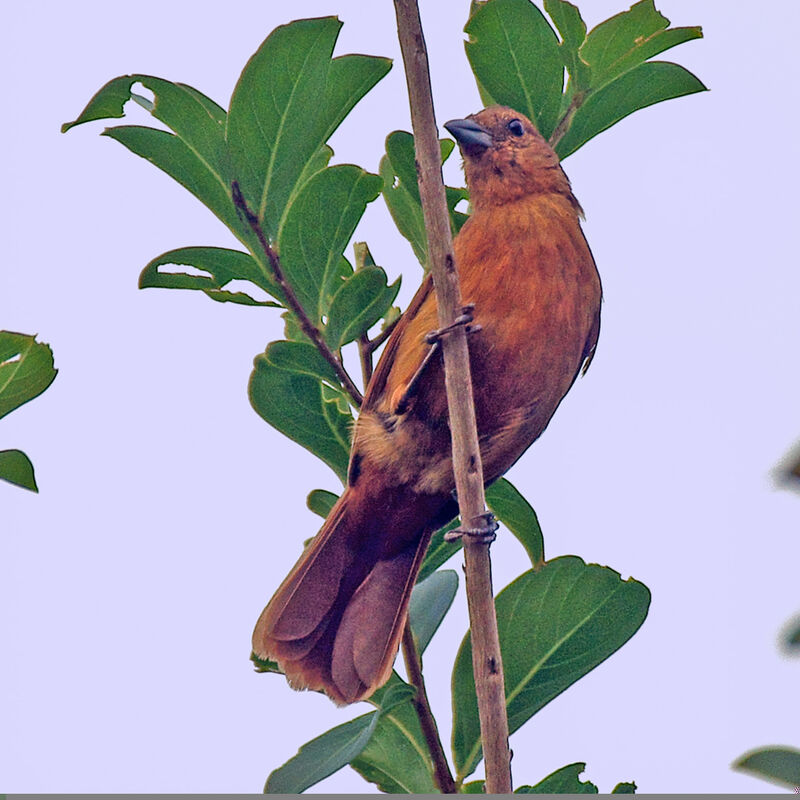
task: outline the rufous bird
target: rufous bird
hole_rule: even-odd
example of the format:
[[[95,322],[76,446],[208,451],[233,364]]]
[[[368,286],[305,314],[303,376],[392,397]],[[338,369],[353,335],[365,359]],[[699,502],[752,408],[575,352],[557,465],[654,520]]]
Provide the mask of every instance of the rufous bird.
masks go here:
[[[410,597],[432,533],[457,515],[448,416],[441,352],[426,360],[431,347],[425,336],[437,326],[436,297],[428,275],[392,333],[366,391],[353,436],[347,487],[318,533],[261,614],[253,634],[253,650],[258,657],[276,659],[293,687],[321,690],[340,705],[368,698],[390,675],[407,616]],[[579,222],[582,212],[556,154],[525,116],[506,107],[490,107],[472,116],[444,125],[460,144],[472,212],[455,239],[454,248],[464,301],[474,304],[474,324],[482,328],[468,337],[477,423],[485,480],[488,485],[506,472],[544,430],[565,394],[593,356],[599,332],[602,284]]]

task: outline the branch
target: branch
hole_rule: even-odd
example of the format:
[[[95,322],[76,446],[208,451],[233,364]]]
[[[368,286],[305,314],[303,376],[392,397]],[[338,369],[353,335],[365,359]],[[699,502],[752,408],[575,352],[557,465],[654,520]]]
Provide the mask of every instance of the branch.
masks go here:
[[[450,223],[441,171],[440,151],[432,101],[427,54],[416,0],[394,0],[400,42],[409,94],[420,193],[428,243],[428,257],[437,297],[439,328],[451,327],[463,309],[453,250]],[[474,672],[486,773],[486,794],[506,794],[511,792],[510,759],[503,673],[492,588],[488,537],[464,535],[464,546]],[[480,527],[486,511],[481,460],[477,434],[466,332],[463,326],[457,326],[442,340],[453,455],[453,465],[462,525],[467,529]]]
[[[356,407],[360,407],[363,397],[340,361],[324,340],[319,330],[311,321],[289,283],[286,281],[278,255],[267,240],[256,214],[250,210],[241,192],[238,182],[234,181],[232,185],[232,198],[237,211],[242,214],[258,239],[267,258],[274,276],[284,294],[288,307],[294,312],[304,332],[334,370]]]
[[[414,703],[424,736],[433,762],[436,785],[442,793],[456,793],[457,791],[443,748],[436,723],[431,710],[423,678],[421,661],[410,624],[407,618],[402,640],[402,650],[408,678],[410,682],[417,690]]]

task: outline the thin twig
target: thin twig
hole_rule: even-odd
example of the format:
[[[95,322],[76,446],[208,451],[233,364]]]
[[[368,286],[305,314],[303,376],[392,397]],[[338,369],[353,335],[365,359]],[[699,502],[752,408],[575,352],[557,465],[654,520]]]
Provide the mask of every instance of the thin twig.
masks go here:
[[[399,316],[383,329],[380,333],[376,335],[374,339],[368,340],[368,344],[369,352],[372,353],[386,341],[389,337],[401,318],[401,316]]]
[[[281,289],[289,307],[295,314],[304,332],[335,371],[339,379],[356,406],[360,408],[363,397],[345,369],[342,363],[328,346],[317,327],[311,321],[293,290],[285,278],[279,257],[267,240],[257,215],[250,210],[237,182],[235,180],[232,184],[232,196],[235,207],[244,216],[258,240],[269,261],[273,274]]]
[[[444,329],[456,320],[463,306],[453,250],[450,223],[441,171],[440,151],[432,101],[427,54],[416,0],[394,0],[400,43],[409,93],[420,193],[428,243],[429,263],[437,296],[439,326]],[[491,580],[488,537],[464,536],[466,580],[472,642],[473,664],[486,772],[485,792],[493,794],[511,793],[510,759],[503,673]],[[445,378],[451,430],[454,474],[462,523],[465,528],[476,528],[484,518],[485,504],[482,469],[477,433],[466,331],[460,325],[443,339]]]
[[[358,348],[360,359],[362,374],[363,384],[365,392],[371,378],[373,371],[373,366],[372,355],[373,351],[370,346],[371,341],[365,332],[358,339]]]
[[[553,131],[548,141],[549,144],[554,150],[570,127],[574,114],[586,99],[586,92],[580,91],[574,94],[568,107],[563,116],[559,121]]]
[[[435,782],[441,793],[456,793],[457,789],[444,752],[435,719],[432,713],[426,691],[422,670],[421,660],[416,645],[410,624],[407,619],[403,634],[402,643],[402,651],[408,677],[410,682],[417,690],[414,703],[424,736],[433,761]]]

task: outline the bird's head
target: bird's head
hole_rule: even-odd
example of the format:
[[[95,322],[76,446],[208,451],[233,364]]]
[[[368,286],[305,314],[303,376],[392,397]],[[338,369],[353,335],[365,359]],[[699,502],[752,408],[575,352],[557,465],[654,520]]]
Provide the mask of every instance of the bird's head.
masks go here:
[[[451,120],[443,126],[456,138],[464,159],[464,170],[472,204],[476,209],[484,205],[502,205],[531,195],[553,193],[564,195],[577,207],[577,203],[571,193],[569,181],[560,166],[558,156],[526,116],[507,107],[491,106],[464,119]]]

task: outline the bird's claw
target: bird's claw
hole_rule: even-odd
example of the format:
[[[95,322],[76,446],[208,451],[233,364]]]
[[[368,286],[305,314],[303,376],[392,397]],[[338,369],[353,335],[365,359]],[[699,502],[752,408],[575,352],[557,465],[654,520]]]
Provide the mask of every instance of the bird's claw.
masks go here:
[[[463,527],[457,528],[444,534],[444,540],[447,542],[453,542],[465,537],[481,543],[489,544],[496,539],[496,532],[499,526],[494,515],[491,511],[487,511],[472,520],[473,524],[471,527]]]
[[[464,326],[467,333],[473,333],[481,330],[481,325],[471,325],[474,318],[475,303],[470,303],[462,307],[460,315],[450,324],[442,328],[427,333],[424,340],[431,345],[437,344],[444,336],[450,333],[459,327]]]

